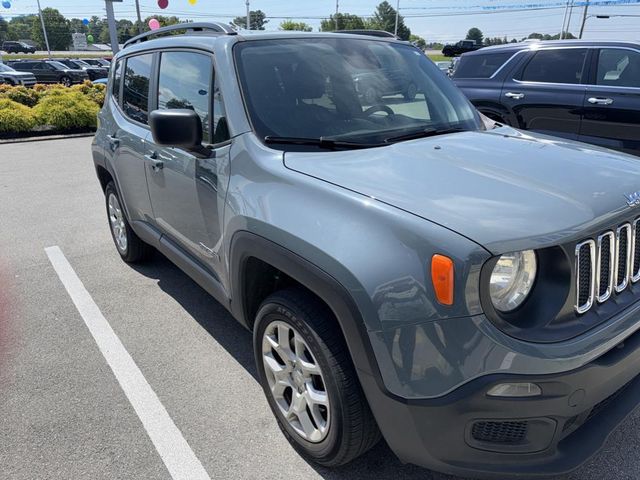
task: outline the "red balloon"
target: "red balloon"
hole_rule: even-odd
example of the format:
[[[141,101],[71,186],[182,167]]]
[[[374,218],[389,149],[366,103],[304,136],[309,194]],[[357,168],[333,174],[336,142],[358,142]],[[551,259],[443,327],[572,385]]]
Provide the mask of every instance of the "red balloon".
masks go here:
[[[158,0],[158,2],[157,2],[160,9],[165,9],[168,7],[169,3],[169,1],[167,0]]]

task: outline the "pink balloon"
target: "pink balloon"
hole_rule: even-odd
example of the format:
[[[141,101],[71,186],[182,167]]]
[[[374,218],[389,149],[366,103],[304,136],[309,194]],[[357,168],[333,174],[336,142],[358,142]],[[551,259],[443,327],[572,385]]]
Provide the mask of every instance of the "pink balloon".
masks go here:
[[[167,8],[169,4],[169,0],[158,0],[157,4],[160,9],[165,9]]]
[[[156,19],[151,19],[150,21],[149,19],[148,25],[151,30],[156,30],[160,28],[160,24],[158,20]]]

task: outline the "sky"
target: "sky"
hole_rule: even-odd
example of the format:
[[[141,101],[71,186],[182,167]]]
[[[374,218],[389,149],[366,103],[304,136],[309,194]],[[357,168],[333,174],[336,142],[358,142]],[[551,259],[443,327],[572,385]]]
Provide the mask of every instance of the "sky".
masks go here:
[[[405,22],[412,32],[424,38],[429,42],[454,42],[465,37],[467,30],[472,27],[479,27],[486,36],[496,36],[520,39],[533,32],[555,34],[560,32],[565,10],[561,5],[566,0],[400,0],[400,12],[405,18]],[[245,15],[245,0],[196,0],[196,5],[191,5],[188,0],[169,0],[169,7],[164,10],[159,9],[157,0],[140,0],[143,18],[157,14],[172,15],[196,21],[215,20],[229,22],[236,16]],[[589,10],[589,15],[633,15],[629,17],[615,17],[608,19],[588,18],[584,35],[585,39],[611,40],[615,39],[640,41],[640,0],[635,5],[611,6],[592,6]],[[336,10],[336,0],[250,0],[251,10],[261,9],[270,19],[266,29],[275,31],[283,19],[288,18],[306,22],[317,30],[322,18],[326,18]],[[55,7],[68,17],[84,18],[94,15],[105,16],[104,0],[40,0],[42,8]],[[380,0],[339,0],[339,12],[370,16]],[[6,17],[38,12],[36,0],[11,0],[11,9],[0,8],[0,15]],[[121,3],[114,3],[116,18],[135,19],[135,0],[125,0]],[[578,36],[583,7],[574,7],[570,31]],[[397,0],[390,0],[394,8]]]

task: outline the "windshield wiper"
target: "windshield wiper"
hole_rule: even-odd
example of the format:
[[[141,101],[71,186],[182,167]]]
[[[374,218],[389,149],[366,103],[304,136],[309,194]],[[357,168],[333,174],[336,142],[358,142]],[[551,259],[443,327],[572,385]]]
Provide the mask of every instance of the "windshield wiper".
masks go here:
[[[446,134],[459,132],[468,131],[468,129],[460,127],[453,127],[449,128],[438,129],[434,128],[429,128],[423,129],[402,135],[395,136],[386,138],[384,141],[386,143],[392,143],[409,140],[429,137]]]
[[[304,145],[311,145],[334,150],[337,149],[363,149],[384,146],[384,143],[372,144],[335,140],[325,137],[313,138],[291,137],[269,136],[264,137],[264,141],[269,144],[279,143],[281,144]]]

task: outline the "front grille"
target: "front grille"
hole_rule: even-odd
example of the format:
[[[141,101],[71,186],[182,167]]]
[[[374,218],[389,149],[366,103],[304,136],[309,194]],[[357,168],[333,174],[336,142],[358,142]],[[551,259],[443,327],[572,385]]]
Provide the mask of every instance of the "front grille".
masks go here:
[[[474,440],[481,442],[505,444],[518,444],[523,442],[526,438],[528,427],[528,421],[482,421],[474,423],[471,434]]]
[[[609,299],[614,292],[619,293],[623,292],[631,282],[635,283],[640,280],[640,218],[635,220],[633,224],[627,223],[620,226],[615,231],[608,231],[598,236],[596,240],[588,239],[578,244],[575,249],[576,291],[575,311],[579,314],[587,312],[597,302],[602,303]]]

